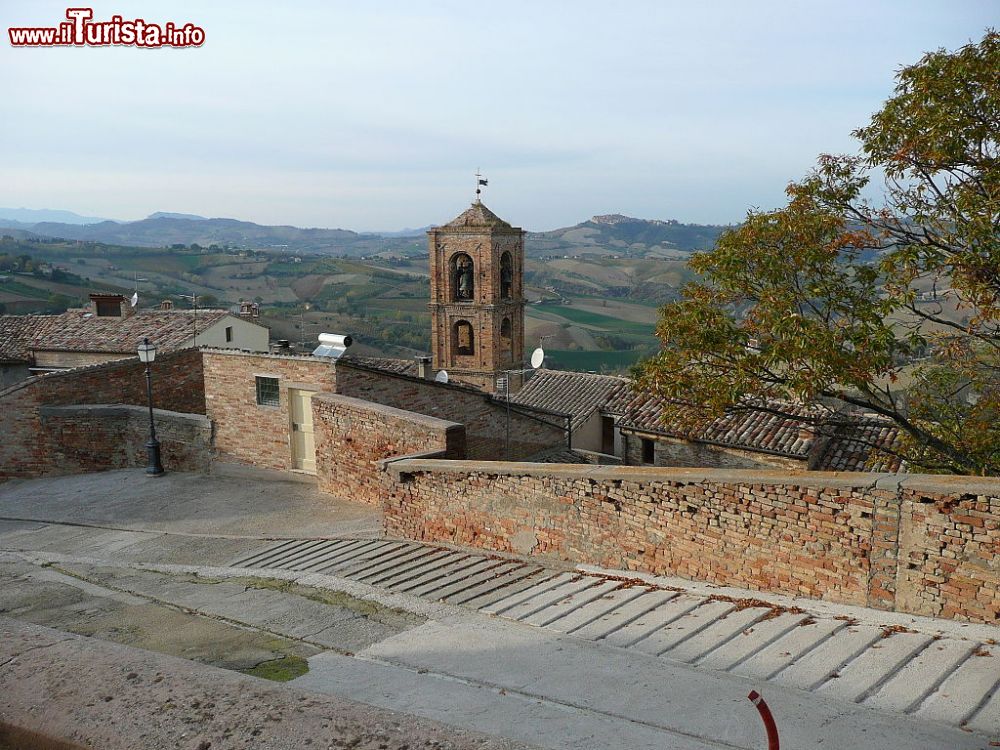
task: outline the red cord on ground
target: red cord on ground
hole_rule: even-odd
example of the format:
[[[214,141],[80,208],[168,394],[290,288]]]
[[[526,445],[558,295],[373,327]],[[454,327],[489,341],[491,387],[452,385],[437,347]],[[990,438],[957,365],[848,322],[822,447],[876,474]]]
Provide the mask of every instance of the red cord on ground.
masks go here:
[[[779,739],[776,725],[770,710],[763,698],[755,691],[750,691],[748,698],[758,710],[765,725],[768,739],[768,750],[779,750]]]

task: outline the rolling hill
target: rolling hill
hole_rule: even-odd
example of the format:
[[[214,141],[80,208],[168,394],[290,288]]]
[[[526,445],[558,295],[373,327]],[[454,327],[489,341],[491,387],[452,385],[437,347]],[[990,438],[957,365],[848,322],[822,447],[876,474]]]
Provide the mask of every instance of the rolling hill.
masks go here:
[[[400,232],[360,233],[344,229],[308,228],[263,225],[229,218],[209,218],[188,214],[157,212],[142,220],[127,222],[105,220],[81,224],[77,216],[72,222],[49,220],[50,216],[69,214],[65,212],[41,210],[12,214],[0,210],[0,227],[25,231],[43,237],[140,247],[169,247],[175,245],[226,246],[244,249],[277,249],[301,254],[362,256],[380,254],[407,257],[426,253],[424,230],[404,230]],[[526,238],[526,252],[531,257],[598,255],[643,258],[684,259],[691,251],[710,248],[725,226],[684,224],[674,220],[645,220],[615,214],[594,217],[577,225],[543,232],[529,232]],[[46,220],[25,221],[31,215]]]

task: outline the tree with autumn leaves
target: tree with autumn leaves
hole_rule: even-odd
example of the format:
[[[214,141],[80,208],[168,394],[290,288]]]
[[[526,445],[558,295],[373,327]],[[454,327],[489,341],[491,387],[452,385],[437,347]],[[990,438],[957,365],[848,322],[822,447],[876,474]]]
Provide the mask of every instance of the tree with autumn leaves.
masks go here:
[[[981,41],[953,52],[935,51],[899,72],[894,93],[867,126],[854,131],[861,147],[857,155],[823,156],[810,174],[787,187],[788,204],[775,211],[750,211],[743,224],[725,233],[712,251],[695,255],[690,264],[701,277],[661,310],[657,333],[662,343],[661,353],[640,365],[635,373],[640,386],[688,407],[680,412],[697,421],[737,408],[782,413],[782,404],[803,403],[822,405],[816,421],[836,429],[873,416],[896,424],[901,438],[891,449],[917,471],[1000,475],[1000,33],[989,30]],[[877,201],[866,197],[874,179],[882,183]]]

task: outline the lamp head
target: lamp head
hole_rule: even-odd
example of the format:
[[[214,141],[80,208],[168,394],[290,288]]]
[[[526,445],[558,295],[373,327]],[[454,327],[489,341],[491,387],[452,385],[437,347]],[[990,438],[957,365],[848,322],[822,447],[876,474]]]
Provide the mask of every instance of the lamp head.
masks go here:
[[[148,338],[144,338],[142,343],[138,347],[138,354],[140,361],[147,364],[152,363],[155,359],[157,349],[155,345],[149,342]]]

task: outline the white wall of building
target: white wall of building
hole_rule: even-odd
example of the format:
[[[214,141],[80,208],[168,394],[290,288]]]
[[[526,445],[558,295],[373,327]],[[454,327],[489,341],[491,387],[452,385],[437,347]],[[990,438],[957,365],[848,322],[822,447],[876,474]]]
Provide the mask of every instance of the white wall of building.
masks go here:
[[[232,315],[228,315],[205,330],[198,332],[196,343],[193,338],[191,343],[186,345],[207,346],[221,348],[232,348],[255,352],[268,352],[269,340],[269,329],[259,324]],[[227,340],[226,329],[232,328],[232,341]]]

